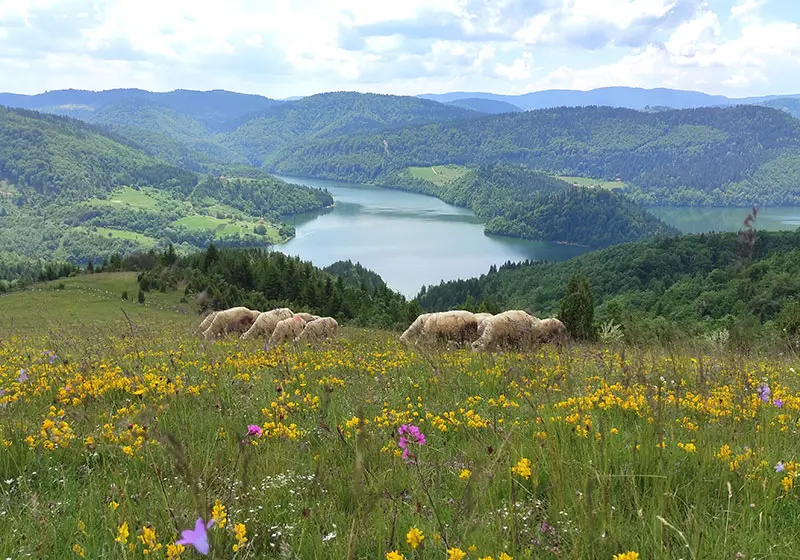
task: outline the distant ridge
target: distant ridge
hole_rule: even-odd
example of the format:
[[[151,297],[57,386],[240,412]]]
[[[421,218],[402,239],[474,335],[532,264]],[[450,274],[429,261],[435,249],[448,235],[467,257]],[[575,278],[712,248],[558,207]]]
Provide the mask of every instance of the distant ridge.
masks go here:
[[[507,102],[490,99],[472,98],[467,98],[444,102],[444,104],[472,110],[489,114],[498,114],[523,111],[520,107]]]
[[[605,87],[586,91],[574,90],[546,90],[517,95],[505,95],[482,92],[452,92],[440,94],[423,94],[418,97],[447,103],[465,99],[482,99],[509,103],[525,110],[542,109],[563,106],[579,106],[600,105],[641,110],[648,106],[663,106],[678,109],[685,109],[709,106],[727,106],[741,104],[758,104],[780,98],[800,98],[800,94],[774,95],[760,97],[732,98],[721,95],[712,95],[700,92],[662,88],[649,89],[626,87]]]

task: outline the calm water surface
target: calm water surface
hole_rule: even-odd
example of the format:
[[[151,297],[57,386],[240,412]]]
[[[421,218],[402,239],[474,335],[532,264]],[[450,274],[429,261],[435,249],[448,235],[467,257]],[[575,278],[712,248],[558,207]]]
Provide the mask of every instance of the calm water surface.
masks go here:
[[[482,221],[470,211],[447,204],[433,197],[394,190],[322,180],[280,177],[290,182],[329,189],[336,201],[335,209],[297,216],[287,221],[296,226],[296,237],[279,249],[287,254],[295,255],[323,267],[337,261],[349,259],[377,272],[390,287],[409,297],[415,296],[423,285],[437,284],[441,281],[480,276],[493,264],[529,259],[542,260],[562,260],[586,252],[583,248],[540,242],[484,235]]]
[[[686,233],[692,233],[734,231],[741,229],[743,222],[750,210],[746,208],[727,207],[692,208],[674,207],[652,207],[647,209],[669,224]],[[800,207],[763,207],[759,209],[755,228],[769,231],[794,230],[800,227]]]

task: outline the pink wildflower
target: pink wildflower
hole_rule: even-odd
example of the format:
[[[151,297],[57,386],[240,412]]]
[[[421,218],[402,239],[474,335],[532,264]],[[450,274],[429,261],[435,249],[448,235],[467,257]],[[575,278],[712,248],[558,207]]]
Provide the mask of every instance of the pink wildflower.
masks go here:
[[[417,426],[408,424],[402,424],[398,430],[399,437],[398,442],[398,446],[403,450],[402,459],[407,462],[415,462],[416,456],[409,451],[409,444],[422,445],[426,444],[426,439],[424,435]]]
[[[201,555],[208,555],[210,548],[206,529],[211,527],[215,521],[212,519],[206,524],[201,517],[198,517],[194,530],[186,530],[182,531],[180,540],[179,540],[174,544],[183,545],[192,545]]]
[[[254,424],[250,424],[249,426],[248,424],[248,434],[246,435],[250,436],[261,437],[263,432],[261,427],[258,425]]]

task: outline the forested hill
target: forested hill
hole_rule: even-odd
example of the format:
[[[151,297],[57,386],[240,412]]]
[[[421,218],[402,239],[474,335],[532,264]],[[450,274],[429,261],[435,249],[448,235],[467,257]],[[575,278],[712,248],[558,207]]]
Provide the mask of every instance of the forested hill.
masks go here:
[[[252,115],[226,138],[226,143],[248,157],[252,164],[259,165],[277,150],[284,148],[290,149],[299,141],[337,136],[448,120],[473,118],[481,114],[470,110],[413,97],[347,92],[334,92],[309,96],[296,101],[270,107],[258,115]]]
[[[95,91],[69,89],[52,91],[35,95],[23,95],[0,93],[0,105],[28,109],[32,109],[87,120],[106,107],[131,101],[136,101],[167,107],[180,112],[196,120],[212,131],[223,127],[229,122],[281,102],[257,95],[243,94],[221,90],[203,91],[179,90],[164,93],[135,89],[115,89],[95,92]]]
[[[640,202],[652,204],[732,205],[767,204],[800,204],[800,121],[781,111],[759,106],[740,106],[728,108],[707,108],[651,113],[605,107],[561,108],[457,120],[368,134],[307,141],[280,152],[264,161],[264,166],[280,173],[373,182],[388,181],[392,172],[411,166],[428,166],[448,163],[469,164],[500,162],[520,164],[546,172],[611,180],[619,178],[629,185],[628,193]]]
[[[289,184],[258,171],[250,177],[230,175],[223,177],[196,174],[168,164],[141,151],[126,139],[71,118],[18,109],[0,108],[0,250],[29,258],[57,259],[80,263],[100,259],[112,253],[130,253],[172,243],[182,252],[188,252],[215,242],[222,246],[268,246],[292,235],[294,229],[279,222],[281,216],[320,208],[333,204],[330,194],[322,190]]]
[[[532,239],[581,245],[595,248],[642,239],[652,235],[672,235],[678,232],[624,196],[607,190],[575,187],[562,180],[512,165],[479,165],[471,170],[450,167],[451,174],[464,173],[459,177],[447,180],[440,175],[433,175],[437,182],[421,180],[414,176],[415,168],[397,174],[397,183],[407,188],[433,195],[449,203],[470,208],[479,216],[487,220],[485,228],[487,233]]]
[[[121,137],[114,138],[85,123],[69,118],[23,110],[17,110],[0,107],[0,178],[14,184],[21,198],[37,197],[79,200],[105,194],[119,186],[160,185],[170,192],[188,195],[196,184],[196,177],[193,173],[167,164],[125,143]]]
[[[520,308],[532,310],[537,315],[545,316],[557,311],[569,279],[574,273],[587,276],[593,290],[600,318],[612,319],[619,323],[636,319],[650,321],[651,326],[661,325],[657,318],[663,317],[687,332],[705,332],[741,321],[759,324],[773,321],[800,322],[800,230],[793,232],[756,232],[755,244],[751,246],[735,233],[705,234],[652,239],[612,247],[560,262],[507,264],[499,269],[494,267],[479,278],[444,283],[422,290],[418,300],[425,310],[440,310],[462,307],[466,301],[483,304],[496,309]]]

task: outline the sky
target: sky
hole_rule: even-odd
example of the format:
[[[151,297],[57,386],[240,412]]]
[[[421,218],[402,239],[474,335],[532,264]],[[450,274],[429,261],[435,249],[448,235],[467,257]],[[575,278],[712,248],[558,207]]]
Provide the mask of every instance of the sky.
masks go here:
[[[161,92],[176,89],[224,89],[281,98],[342,90],[410,95],[454,91],[486,91],[511,95],[546,89],[589,89],[606,86],[666,87],[739,97],[757,95],[800,93],[800,0],[132,0],[0,0],[0,91],[32,94],[48,90],[72,88],[97,90],[132,86]]]

